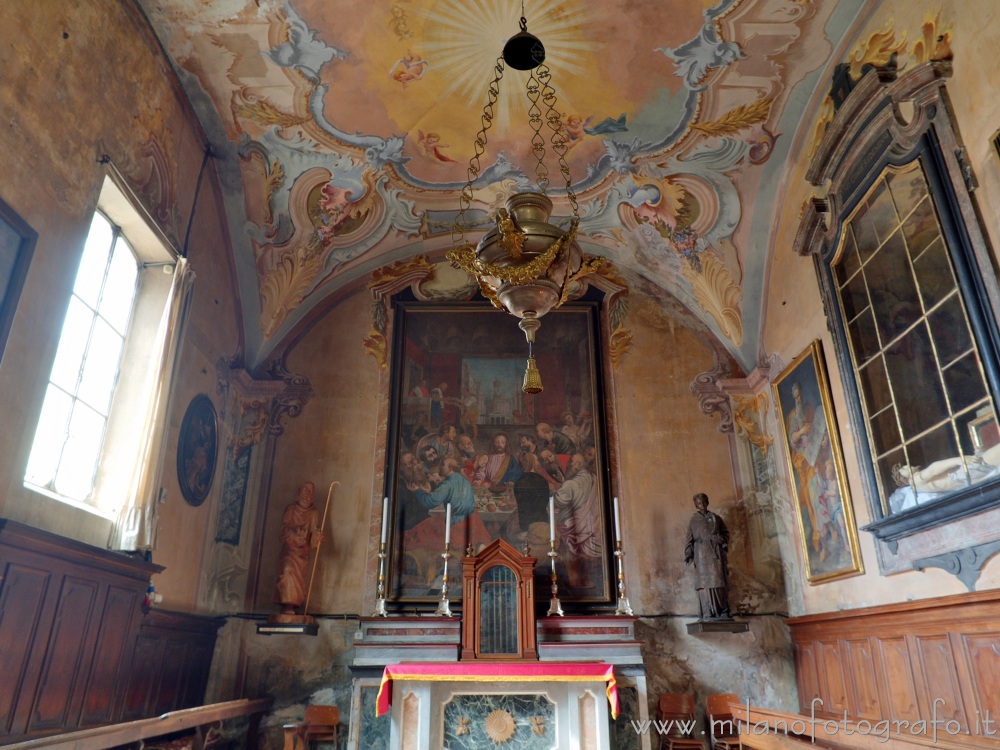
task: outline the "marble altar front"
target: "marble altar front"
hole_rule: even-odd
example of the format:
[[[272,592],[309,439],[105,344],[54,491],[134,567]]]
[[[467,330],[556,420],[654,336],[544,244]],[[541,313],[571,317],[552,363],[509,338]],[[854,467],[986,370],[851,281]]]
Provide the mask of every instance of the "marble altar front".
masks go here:
[[[348,747],[352,750],[462,750],[495,746],[518,750],[650,750],[649,736],[630,731],[631,721],[642,722],[648,719],[646,682],[639,643],[635,638],[635,616],[595,616],[539,617],[536,628],[539,660],[506,664],[533,664],[540,671],[568,664],[613,667],[621,709],[617,720],[612,718],[604,680],[599,678],[584,682],[521,680],[512,675],[499,675],[489,682],[448,679],[461,665],[485,663],[481,661],[461,661],[461,619],[430,616],[406,616],[362,619],[355,645],[354,674],[354,698]],[[440,672],[431,679],[392,680],[392,712],[376,717],[376,699],[385,667],[402,662],[423,664]],[[495,743],[488,730],[496,737],[510,736],[503,744]]]

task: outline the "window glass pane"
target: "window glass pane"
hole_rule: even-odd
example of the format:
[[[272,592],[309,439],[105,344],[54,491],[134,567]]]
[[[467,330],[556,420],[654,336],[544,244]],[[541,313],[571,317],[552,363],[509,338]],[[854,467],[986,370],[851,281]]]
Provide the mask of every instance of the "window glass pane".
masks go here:
[[[911,166],[901,173],[894,173],[890,172],[887,178],[890,191],[896,205],[898,214],[904,221],[917,204],[927,196],[927,186],[925,177],[918,163],[914,162]]]
[[[874,226],[879,242],[884,242],[895,230],[899,223],[890,195],[883,182],[876,189],[869,200],[871,221]]]
[[[70,300],[67,314],[56,355],[50,380],[68,392],[75,393],[80,374],[94,316],[93,312],[74,295]]]
[[[948,422],[908,445],[907,450],[913,472],[912,477],[918,489],[926,489],[932,491],[946,491],[968,485],[968,475],[957,445],[952,424]]]
[[[123,340],[102,318],[98,318],[95,324],[79,390],[78,397],[106,417],[117,377]]]
[[[957,431],[964,455],[981,455],[984,451],[992,449],[994,454],[1000,445],[1000,431],[992,405],[988,400],[982,404],[978,404],[957,419],[956,424]]]
[[[913,328],[909,333],[886,350],[885,361],[905,440],[909,440],[937,423],[948,414],[941,381],[926,325],[922,323]]]
[[[845,233],[845,245],[841,259],[836,268],[838,284],[842,285],[847,280],[860,268],[861,262],[855,246],[852,232],[849,231]]]
[[[906,458],[903,450],[899,449],[878,460],[876,464],[876,473],[882,497],[883,513],[897,512],[907,505],[914,506],[915,502],[911,492],[907,498],[909,486],[899,469],[906,466]]]
[[[866,265],[864,271],[869,284],[871,303],[883,346],[898,337],[922,316],[915,283],[910,270],[901,234],[897,231]]]
[[[938,357],[941,368],[946,366],[973,348],[971,336],[958,295],[956,294],[928,316],[928,322],[934,342],[938,352]]]
[[[73,401],[70,396],[58,388],[50,384],[47,389],[28,464],[25,480],[38,486],[48,486],[54,478],[67,435],[69,419]]]
[[[93,488],[94,477],[102,443],[105,422],[104,418],[78,400],[74,406],[69,425],[69,435],[60,465],[56,475],[54,488],[57,493],[76,500],[85,500]]]
[[[879,352],[879,343],[874,320],[870,309],[868,309],[853,323],[848,328],[856,358],[860,365]]]
[[[951,265],[943,239],[939,236],[921,256],[914,261],[913,265],[925,309],[930,309],[955,289],[956,285]]]
[[[889,388],[888,380],[882,358],[878,357],[873,359],[866,365],[859,370],[862,391],[869,413],[874,413],[880,411],[893,402]]]
[[[74,287],[74,293],[92,308],[96,309],[113,239],[113,232],[110,223],[99,213],[95,212]]]
[[[901,441],[895,410],[891,407],[876,415],[870,421],[873,442],[876,454],[881,454],[899,446]]]
[[[918,258],[930,244],[941,235],[933,205],[928,196],[905,221],[903,225],[903,230],[911,257]]]
[[[100,302],[99,312],[118,332],[124,335],[131,312],[138,272],[137,262],[128,244],[122,237],[116,243],[103,293]]]
[[[862,262],[867,261],[878,247],[879,243],[867,206],[858,211],[851,223],[857,248]]]
[[[971,352],[944,371],[944,379],[953,412],[960,412],[986,397],[986,388],[976,355]]]
[[[863,271],[854,276],[841,291],[841,297],[844,308],[844,313],[847,320],[851,321],[863,310],[869,306],[866,278]]]

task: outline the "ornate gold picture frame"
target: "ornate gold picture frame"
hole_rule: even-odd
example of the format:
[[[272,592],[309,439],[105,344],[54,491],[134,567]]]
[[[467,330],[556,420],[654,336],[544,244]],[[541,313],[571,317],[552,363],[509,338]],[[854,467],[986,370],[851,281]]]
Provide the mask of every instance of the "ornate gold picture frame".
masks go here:
[[[863,569],[837,425],[832,403],[821,342],[817,339],[787,367],[773,384],[775,398],[787,456],[808,583],[814,584],[862,573]]]

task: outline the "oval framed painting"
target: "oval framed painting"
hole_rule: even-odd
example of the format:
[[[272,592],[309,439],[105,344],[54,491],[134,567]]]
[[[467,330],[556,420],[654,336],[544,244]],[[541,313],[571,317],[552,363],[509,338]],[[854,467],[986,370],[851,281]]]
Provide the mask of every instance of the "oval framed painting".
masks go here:
[[[200,506],[207,497],[212,485],[217,455],[217,419],[215,407],[208,395],[200,394],[193,398],[186,411],[181,426],[178,443],[177,458],[178,481],[184,498],[191,506]]]

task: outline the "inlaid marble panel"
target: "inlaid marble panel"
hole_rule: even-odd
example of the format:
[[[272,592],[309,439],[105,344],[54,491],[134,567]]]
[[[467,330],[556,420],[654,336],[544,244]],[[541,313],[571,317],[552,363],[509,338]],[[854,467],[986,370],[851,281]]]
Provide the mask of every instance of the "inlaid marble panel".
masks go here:
[[[556,746],[555,705],[544,695],[459,694],[453,697],[443,708],[444,732],[444,746],[450,750],[481,750],[488,747],[501,746],[506,750],[550,750]]]
[[[388,713],[380,717],[376,717],[376,704],[378,692],[378,687],[361,687],[361,705],[358,748],[364,748],[364,750],[389,750],[391,719]]]
[[[640,750],[640,736],[635,730],[632,722],[640,723],[638,688],[623,686],[619,684],[617,688],[620,708],[618,718],[613,721],[609,721],[610,735],[610,746],[612,750]]]

